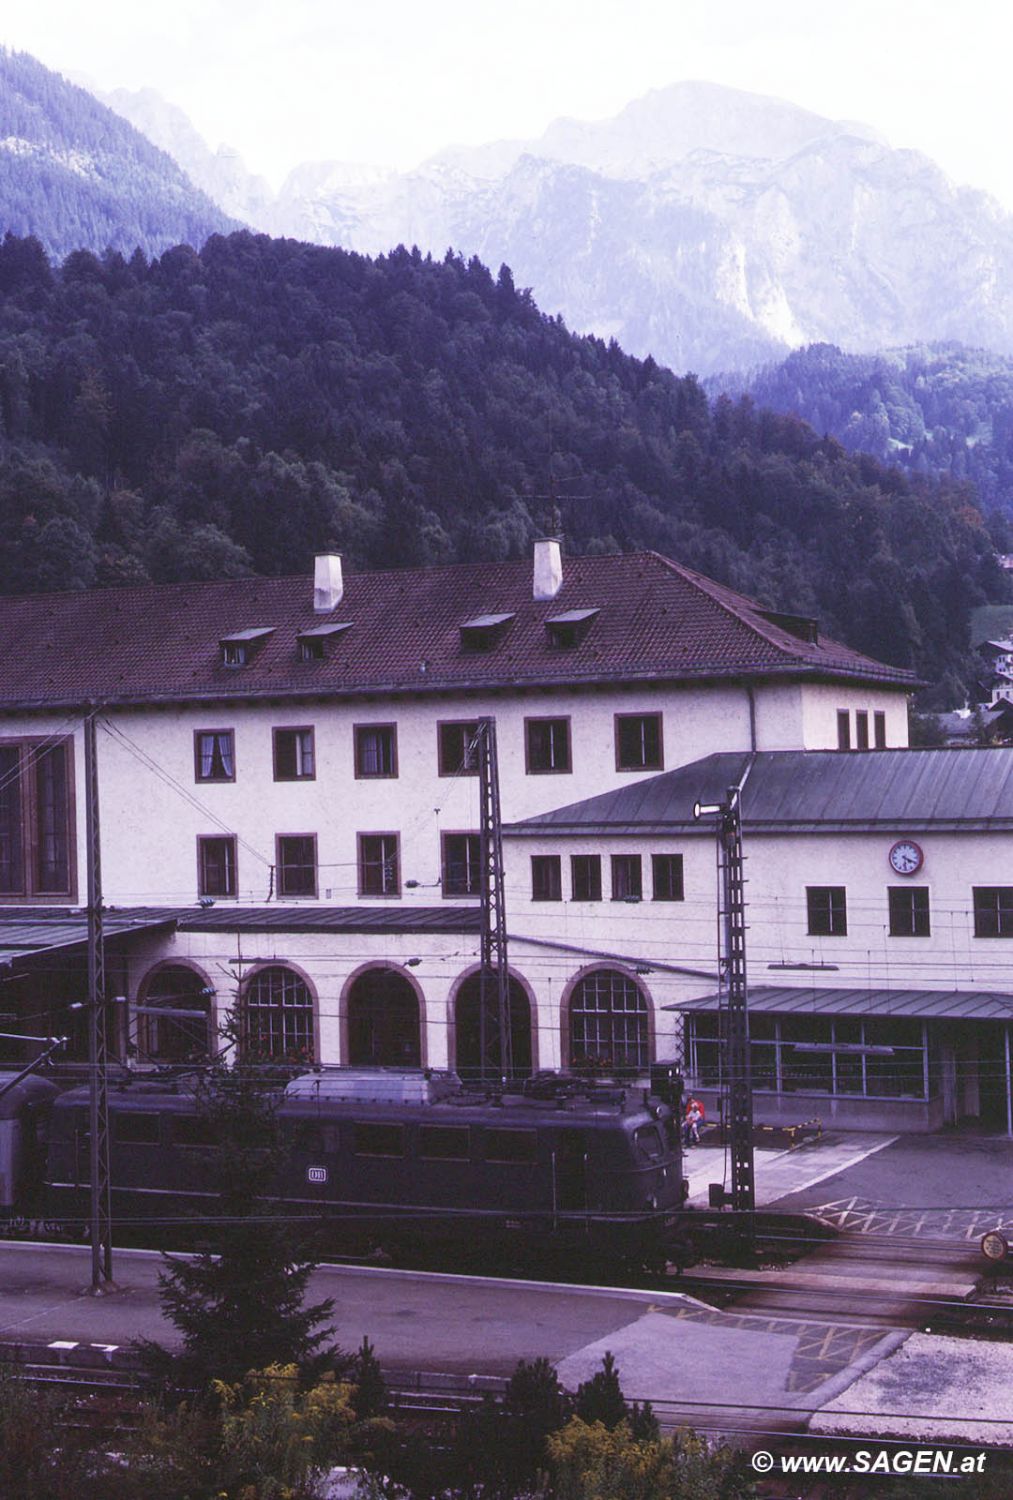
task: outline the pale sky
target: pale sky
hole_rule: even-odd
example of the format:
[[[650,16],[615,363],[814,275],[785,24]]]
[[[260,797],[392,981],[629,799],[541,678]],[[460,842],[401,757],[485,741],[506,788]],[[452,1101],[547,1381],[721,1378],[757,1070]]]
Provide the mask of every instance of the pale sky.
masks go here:
[[[300,161],[334,159],[409,168],[446,145],[539,135],[554,117],[605,118],[650,89],[693,78],[773,95],[825,115],[866,122],[898,146],[913,146],[934,158],[953,179],[990,190],[1013,210],[1013,114],[1010,83],[1011,7],[999,0],[766,0],[726,0],[708,7],[697,0],[391,0],[172,0],[160,6],[123,0],[29,0],[0,17],[0,38],[61,72],[88,76],[100,89],[151,87],[182,108],[212,148],[226,142],[275,184]]]

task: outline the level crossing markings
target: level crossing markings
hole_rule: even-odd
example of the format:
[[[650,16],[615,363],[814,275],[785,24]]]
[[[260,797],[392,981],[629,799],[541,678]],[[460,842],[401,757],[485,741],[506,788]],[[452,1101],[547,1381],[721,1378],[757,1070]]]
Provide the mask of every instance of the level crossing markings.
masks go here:
[[[962,1240],[969,1243],[977,1241],[988,1229],[1013,1230],[1013,1207],[978,1209],[948,1209],[930,1210],[887,1207],[877,1201],[854,1197],[834,1200],[806,1211],[837,1228],[867,1235],[898,1235]]]
[[[664,1309],[671,1317],[719,1326],[727,1330],[733,1326],[744,1331],[761,1332],[796,1338],[785,1389],[793,1394],[805,1394],[816,1389],[826,1381],[850,1366],[884,1337],[885,1329],[795,1320],[790,1318],[693,1308]]]
[[[116,1352],[121,1347],[117,1344],[98,1343],[94,1342],[85,1344],[81,1341],[54,1340],[48,1343],[46,1347],[53,1350],[70,1351],[85,1347],[101,1351],[108,1354]]]

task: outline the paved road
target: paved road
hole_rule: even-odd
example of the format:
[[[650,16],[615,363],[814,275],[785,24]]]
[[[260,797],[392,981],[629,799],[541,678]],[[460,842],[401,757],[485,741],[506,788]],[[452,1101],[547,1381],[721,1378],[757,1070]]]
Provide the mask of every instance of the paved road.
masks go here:
[[[875,1235],[888,1234],[974,1241],[987,1229],[1005,1224],[1013,1231],[1013,1143],[1008,1136],[903,1135],[861,1160],[843,1166],[839,1172],[803,1189],[787,1192],[775,1201],[778,1208],[815,1211],[837,1226]]]

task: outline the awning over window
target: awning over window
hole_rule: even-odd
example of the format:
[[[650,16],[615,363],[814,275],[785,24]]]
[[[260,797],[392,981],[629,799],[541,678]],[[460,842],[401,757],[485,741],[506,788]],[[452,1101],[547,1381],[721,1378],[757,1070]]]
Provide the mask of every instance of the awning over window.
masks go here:
[[[1013,994],[988,991],[938,991],[767,986],[758,985],[748,990],[749,1013],[907,1017],[929,1020],[955,1019],[1013,1021]],[[663,1010],[687,1013],[714,1011],[726,1003],[726,997],[716,993],[663,1006]]]

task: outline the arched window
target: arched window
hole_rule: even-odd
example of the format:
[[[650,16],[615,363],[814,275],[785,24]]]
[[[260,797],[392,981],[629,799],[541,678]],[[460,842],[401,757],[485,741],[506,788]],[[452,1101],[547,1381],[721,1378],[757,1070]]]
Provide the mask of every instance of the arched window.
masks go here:
[[[295,971],[280,965],[273,965],[256,971],[244,987],[242,1011],[242,1038],[244,1054],[247,1058],[299,1062],[312,1062],[315,1054],[313,997],[305,981]]]
[[[138,1048],[142,1060],[169,1063],[191,1062],[207,1058],[211,1049],[210,1024],[212,991],[198,973],[183,965],[169,965],[156,970],[142,987],[143,998],[139,1005]]]
[[[456,1070],[463,1079],[482,1078],[480,1010],[480,974],[472,974],[460,985],[455,1002],[455,1054]],[[514,1077],[528,1077],[532,1070],[532,1045],[530,1004],[524,987],[511,975],[509,981],[509,1003],[512,1069]],[[487,1017],[487,1055],[489,1062],[484,1074],[498,1074],[499,1064],[498,1040],[495,1028],[497,1010],[495,980],[489,985],[492,1014]]]
[[[421,1062],[421,1048],[419,1002],[414,988],[404,976],[394,969],[379,967],[367,970],[354,981],[348,995],[348,1060],[351,1065],[417,1067]]]
[[[572,993],[569,1007],[570,1059],[572,1065],[618,1072],[640,1072],[649,1066],[648,1006],[643,993],[632,979],[620,971],[602,969],[593,971],[578,982]]]

